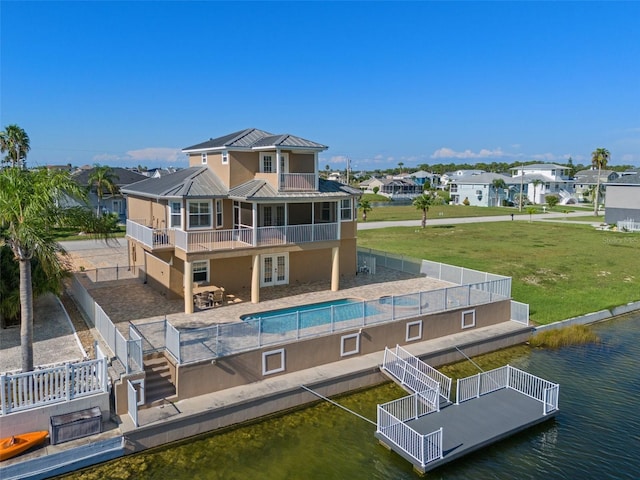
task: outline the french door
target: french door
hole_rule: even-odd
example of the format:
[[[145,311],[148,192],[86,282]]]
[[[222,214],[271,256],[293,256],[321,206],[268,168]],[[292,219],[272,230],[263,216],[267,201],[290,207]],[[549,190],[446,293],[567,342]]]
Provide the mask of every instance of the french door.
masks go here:
[[[282,254],[264,255],[261,258],[261,287],[288,284],[289,269],[288,268],[288,256],[287,252]]]

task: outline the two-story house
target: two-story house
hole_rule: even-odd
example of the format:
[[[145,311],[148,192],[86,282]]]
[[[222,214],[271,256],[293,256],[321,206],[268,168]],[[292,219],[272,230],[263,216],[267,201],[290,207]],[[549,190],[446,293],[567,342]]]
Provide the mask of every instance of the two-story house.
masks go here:
[[[356,236],[357,230],[357,201],[361,193],[358,189],[319,177],[318,156],[327,146],[289,134],[273,134],[252,128],[209,140],[183,149],[189,159],[189,167],[170,175],[144,180],[122,189],[127,196],[129,215],[127,225],[130,265],[144,266],[148,282],[170,295],[184,296],[186,313],[192,313],[194,290],[202,289],[202,284],[223,287],[227,292],[249,289],[252,303],[260,302],[260,289],[271,286],[326,280],[332,291],[339,290],[340,275],[355,275],[357,268]]]
[[[575,183],[575,194],[579,201],[594,201],[594,192],[597,185],[600,184],[600,191],[598,197],[600,201],[604,203],[606,183],[615,181],[621,174],[611,170],[600,170],[600,174],[596,168],[590,168],[592,169],[577,171],[574,177]]]
[[[570,169],[564,166],[553,164],[529,164],[511,168],[512,175],[514,183],[521,183],[523,192],[533,204],[544,204],[547,195],[558,195],[561,204],[565,204],[575,202],[574,193],[574,181],[569,177]]]
[[[517,191],[517,185],[510,176],[490,172],[478,174],[458,176],[453,180],[449,182],[451,199],[451,203],[461,205],[466,204],[474,206],[503,206],[511,204],[514,200]],[[504,182],[504,187],[496,183],[497,180]]]

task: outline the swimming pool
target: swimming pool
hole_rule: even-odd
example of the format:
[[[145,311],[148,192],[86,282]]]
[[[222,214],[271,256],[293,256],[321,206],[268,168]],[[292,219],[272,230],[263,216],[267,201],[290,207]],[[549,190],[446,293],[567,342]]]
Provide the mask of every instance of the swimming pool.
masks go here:
[[[282,333],[301,329],[351,321],[359,324],[367,316],[378,314],[380,312],[371,303],[354,298],[347,298],[331,301],[304,305],[244,315],[240,317],[243,322],[261,322],[261,333]]]

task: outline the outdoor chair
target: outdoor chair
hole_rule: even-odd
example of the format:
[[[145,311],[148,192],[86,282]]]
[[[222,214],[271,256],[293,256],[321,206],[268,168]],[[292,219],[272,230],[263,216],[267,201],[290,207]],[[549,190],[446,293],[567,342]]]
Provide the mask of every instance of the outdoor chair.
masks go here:
[[[224,289],[221,288],[217,290],[212,292],[208,292],[208,299],[212,306],[222,305],[224,301]]]
[[[209,298],[210,297],[206,294],[198,294],[194,295],[194,304],[197,308],[202,309],[209,308],[213,305]]]

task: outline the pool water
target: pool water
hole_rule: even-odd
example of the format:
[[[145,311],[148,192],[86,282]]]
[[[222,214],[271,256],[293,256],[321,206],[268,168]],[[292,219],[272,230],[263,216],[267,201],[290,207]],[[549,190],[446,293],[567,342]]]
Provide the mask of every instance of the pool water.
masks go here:
[[[363,319],[365,315],[372,315],[378,313],[373,305],[358,299],[348,298],[319,303],[303,305],[240,316],[242,321],[260,321],[262,333],[283,333],[299,329],[321,326],[332,323]]]

